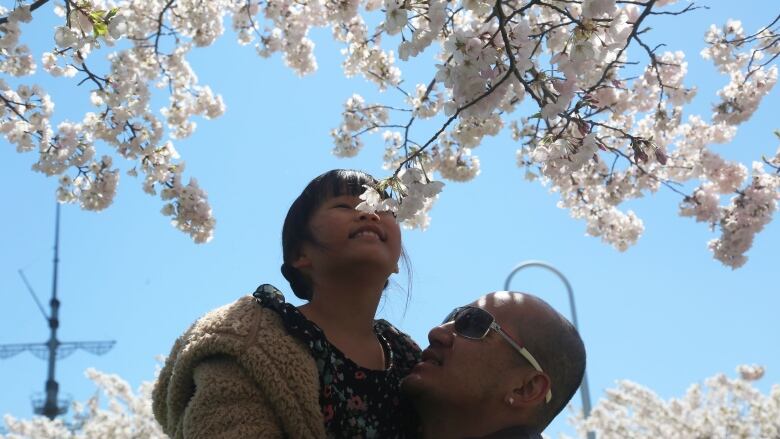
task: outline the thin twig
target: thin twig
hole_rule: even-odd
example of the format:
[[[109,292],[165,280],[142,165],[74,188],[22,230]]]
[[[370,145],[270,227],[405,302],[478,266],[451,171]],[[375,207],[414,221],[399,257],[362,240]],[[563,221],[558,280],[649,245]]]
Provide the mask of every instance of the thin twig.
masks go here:
[[[36,1],[30,5],[30,12],[34,11],[48,2],[50,0],[38,0]],[[7,23],[8,21],[9,16],[3,16],[5,17],[0,17],[0,25]]]

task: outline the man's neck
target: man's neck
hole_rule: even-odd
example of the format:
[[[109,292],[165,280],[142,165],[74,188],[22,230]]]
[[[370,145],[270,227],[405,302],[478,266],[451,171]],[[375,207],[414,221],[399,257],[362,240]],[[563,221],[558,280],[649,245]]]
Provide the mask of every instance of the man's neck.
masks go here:
[[[422,438],[427,439],[519,439],[542,439],[540,434],[531,432],[525,427],[516,426],[508,427],[497,426],[500,420],[487,415],[485,407],[481,410],[470,411],[482,415],[471,417],[461,415],[462,411],[458,410],[447,413],[420,413]]]
[[[473,412],[468,410],[457,410],[447,409],[436,413],[430,412],[420,412],[422,439],[450,439],[476,437],[483,435],[486,428],[483,424],[484,418],[469,417],[467,414]]]
[[[541,433],[529,432],[527,428],[523,427],[511,427],[481,437],[484,439],[542,439]]]

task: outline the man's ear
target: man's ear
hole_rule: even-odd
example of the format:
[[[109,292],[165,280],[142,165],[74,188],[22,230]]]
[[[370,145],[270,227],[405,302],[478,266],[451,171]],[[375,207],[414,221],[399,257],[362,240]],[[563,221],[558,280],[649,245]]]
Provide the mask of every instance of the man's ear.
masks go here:
[[[534,372],[527,374],[516,381],[515,384],[505,397],[505,402],[513,407],[527,407],[534,406],[545,403],[547,393],[550,388],[550,380],[546,373],[534,371]]]

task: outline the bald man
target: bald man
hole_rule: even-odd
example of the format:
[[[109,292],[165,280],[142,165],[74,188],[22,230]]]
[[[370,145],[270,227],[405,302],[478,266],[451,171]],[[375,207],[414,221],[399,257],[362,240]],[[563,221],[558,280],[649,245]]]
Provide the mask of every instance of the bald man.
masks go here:
[[[423,438],[536,438],[570,400],[581,383],[585,368],[585,352],[583,342],[573,325],[544,301],[530,294],[511,292],[495,292],[482,297],[468,306],[453,309],[441,325],[429,331],[430,346],[422,352],[422,360],[403,382],[403,389],[412,400],[420,415]]]

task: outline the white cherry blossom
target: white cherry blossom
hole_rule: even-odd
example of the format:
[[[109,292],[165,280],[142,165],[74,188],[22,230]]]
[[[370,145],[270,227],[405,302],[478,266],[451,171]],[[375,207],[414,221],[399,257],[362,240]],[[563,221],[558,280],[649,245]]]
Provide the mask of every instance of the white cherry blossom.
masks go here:
[[[172,142],[192,136],[201,121],[220,117],[229,105],[210,84],[202,84],[188,59],[196,49],[214,44],[230,25],[241,45],[253,44],[258,56],[278,55],[297,76],[317,71],[312,30],[327,27],[341,48],[343,75],[362,77],[384,93],[400,93],[401,99],[367,103],[359,94],[349,97],[331,135],[334,155],[347,158],[362,153],[371,133],[382,133],[383,165],[392,174],[384,179],[393,201],[366,199],[367,207],[392,208],[406,226],[428,226],[428,213],[441,187],[438,180],[470,181],[483,172],[478,147],[508,128],[517,144],[517,161],[526,180],[546,185],[573,217],[584,221],[584,231],[623,251],[638,241],[644,229],[642,221],[623,204],[664,189],[680,195],[680,215],[693,217],[720,234],[709,245],[716,259],[734,268],[744,264],[752,242],[776,210],[778,171],[774,159],[764,159],[765,169],[725,159],[711,147],[732,142],[740,125],[751,118],[775,89],[780,46],[778,23],[747,30],[737,18],[703,30],[701,57],[712,61],[712,73],[724,75],[724,85],[712,98],[712,114],[692,114],[689,108],[698,91],[689,71],[690,55],[679,51],[673,38],[658,36],[667,46],[652,47],[647,31],[660,12],[683,24],[694,6],[666,0],[645,3],[590,0],[575,2],[400,0],[282,0],[273,2],[222,0],[93,0],[86,2],[67,0],[58,5],[20,0],[12,9],[0,9],[0,72],[21,80],[10,85],[0,78],[0,132],[18,152],[37,156],[33,169],[61,181],[55,196],[62,202],[78,202],[84,209],[101,210],[112,204],[122,172],[161,200],[160,211],[197,243],[210,240],[216,223],[204,191],[186,172]],[[42,73],[83,84],[93,108],[76,120],[59,120],[48,92],[30,81],[40,59]],[[51,6],[61,19],[50,32],[53,49],[36,55],[23,42],[41,9]],[[408,78],[399,67],[424,53],[434,56],[429,77]],[[166,105],[161,109],[151,107],[161,96]],[[754,159],[769,155],[763,144]],[[106,68],[93,57],[109,60]]]
[[[104,373],[90,368],[85,373],[88,378],[94,382],[98,390],[94,396],[84,402],[74,402],[72,407],[73,421],[67,424],[60,417],[53,420],[39,416],[29,419],[18,419],[6,414],[4,421],[7,427],[7,434],[0,436],[9,439],[23,439],[27,438],[46,439],[101,439],[105,438],[126,439],[136,438],[157,439],[167,438],[162,429],[153,416],[151,396],[153,382],[144,382],[135,392],[124,379],[117,375]],[[106,397],[105,403],[101,403],[101,397]]]
[[[730,379],[722,373],[706,379],[701,383],[693,383],[682,397],[664,400],[649,388],[627,380],[619,381],[617,387],[606,391],[606,397],[595,405],[589,417],[584,420],[580,413],[571,420],[583,438],[587,431],[594,432],[597,438],[612,439],[622,439],[628,437],[639,439],[665,438],[670,439],[709,438],[772,438],[780,435],[780,385],[774,384],[766,394],[753,386],[753,382],[760,379],[764,373],[763,367],[756,365],[743,365],[736,368],[740,377]]]

